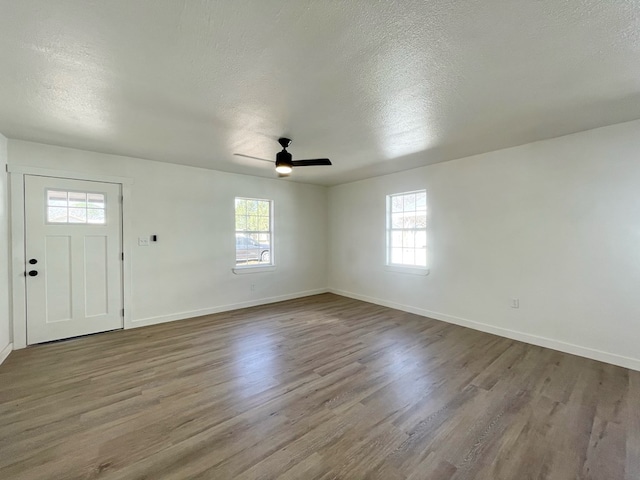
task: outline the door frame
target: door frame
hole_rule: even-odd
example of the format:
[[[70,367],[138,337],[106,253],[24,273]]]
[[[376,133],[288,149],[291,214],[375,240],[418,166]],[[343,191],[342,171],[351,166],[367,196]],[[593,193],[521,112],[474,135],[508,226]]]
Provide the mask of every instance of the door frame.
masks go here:
[[[123,325],[124,329],[132,328],[131,315],[131,263],[130,258],[133,241],[129,210],[132,186],[134,182],[132,178],[97,174],[81,173],[18,165],[9,164],[6,169],[9,174],[11,241],[10,275],[11,279],[11,304],[10,309],[13,320],[13,349],[27,348],[27,338],[26,279],[24,275],[26,260],[25,211],[25,199],[24,176],[29,175],[120,184],[122,194],[121,211],[122,249],[124,256],[122,263],[122,285],[124,316]]]

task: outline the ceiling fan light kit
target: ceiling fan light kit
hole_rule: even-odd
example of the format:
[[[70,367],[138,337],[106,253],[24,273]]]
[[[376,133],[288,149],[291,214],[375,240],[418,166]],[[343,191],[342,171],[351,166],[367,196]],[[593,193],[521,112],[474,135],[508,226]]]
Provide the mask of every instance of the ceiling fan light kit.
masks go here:
[[[283,175],[287,175],[293,171],[293,170],[290,166],[286,165],[280,165],[276,166],[276,172],[280,173]]]
[[[280,173],[281,174],[290,174],[292,171],[292,167],[288,165],[284,164],[280,164],[276,163],[276,172]]]
[[[279,142],[284,149],[276,154],[276,171],[281,174],[288,174],[292,172],[293,163],[292,162],[292,155],[285,150],[290,144],[292,140],[285,138],[279,138]]]

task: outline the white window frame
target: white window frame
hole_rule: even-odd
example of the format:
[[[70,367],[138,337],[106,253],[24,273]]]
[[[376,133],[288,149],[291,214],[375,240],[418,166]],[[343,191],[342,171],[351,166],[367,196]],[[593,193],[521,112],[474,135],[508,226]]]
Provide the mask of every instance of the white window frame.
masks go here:
[[[264,263],[248,264],[237,263],[237,243],[234,243],[234,252],[235,258],[233,272],[236,274],[255,273],[271,271],[275,270],[274,255],[274,201],[270,199],[245,197],[239,196],[234,198],[234,241],[238,235],[247,235],[247,236],[268,234],[269,238],[269,245],[270,263]],[[237,230],[237,223],[236,204],[238,200],[247,201],[253,201],[268,202],[269,208],[269,230]]]
[[[418,190],[388,194],[386,198],[386,263],[385,267],[387,271],[420,275],[429,275],[427,250],[425,253],[425,265],[420,265],[405,263],[392,263],[392,252],[393,244],[392,239],[394,231],[403,233],[407,231],[420,232],[424,233],[426,239],[427,232],[428,217],[424,227],[400,228],[392,226],[392,216],[393,210],[392,206],[394,198],[408,196],[406,195],[424,194],[426,199],[426,188]],[[425,216],[429,210],[425,204]],[[410,212],[403,207],[402,213]],[[410,248],[417,250],[415,246]]]

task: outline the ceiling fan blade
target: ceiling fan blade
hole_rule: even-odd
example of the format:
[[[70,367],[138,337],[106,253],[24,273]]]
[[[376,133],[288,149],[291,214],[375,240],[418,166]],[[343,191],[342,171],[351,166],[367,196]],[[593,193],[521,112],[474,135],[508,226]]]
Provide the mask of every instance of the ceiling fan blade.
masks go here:
[[[299,160],[295,160],[291,162],[294,167],[299,166],[317,166],[332,165],[331,161],[327,158],[322,158],[324,159],[317,159]]]
[[[263,161],[271,163],[274,163],[274,161],[252,156],[246,155],[244,154],[234,153],[234,156],[237,156],[251,159]]]

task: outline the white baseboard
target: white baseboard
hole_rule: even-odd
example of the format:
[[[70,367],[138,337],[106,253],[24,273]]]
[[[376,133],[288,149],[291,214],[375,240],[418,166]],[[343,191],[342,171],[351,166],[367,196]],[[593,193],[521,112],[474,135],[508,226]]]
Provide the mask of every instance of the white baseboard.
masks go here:
[[[270,297],[232,304],[172,314],[134,320],[128,323],[125,327],[127,329],[135,328],[169,322],[234,310],[284,301],[325,293],[329,291],[327,288],[298,292],[274,297]]]
[[[0,351],[0,364],[2,364],[13,350],[13,344],[9,343],[5,348]]]
[[[482,323],[475,321],[397,303],[337,289],[329,288],[329,292],[339,295],[387,307],[454,324],[485,332],[539,346],[604,362],[634,370],[640,371],[640,359],[623,356],[561,341]]]

